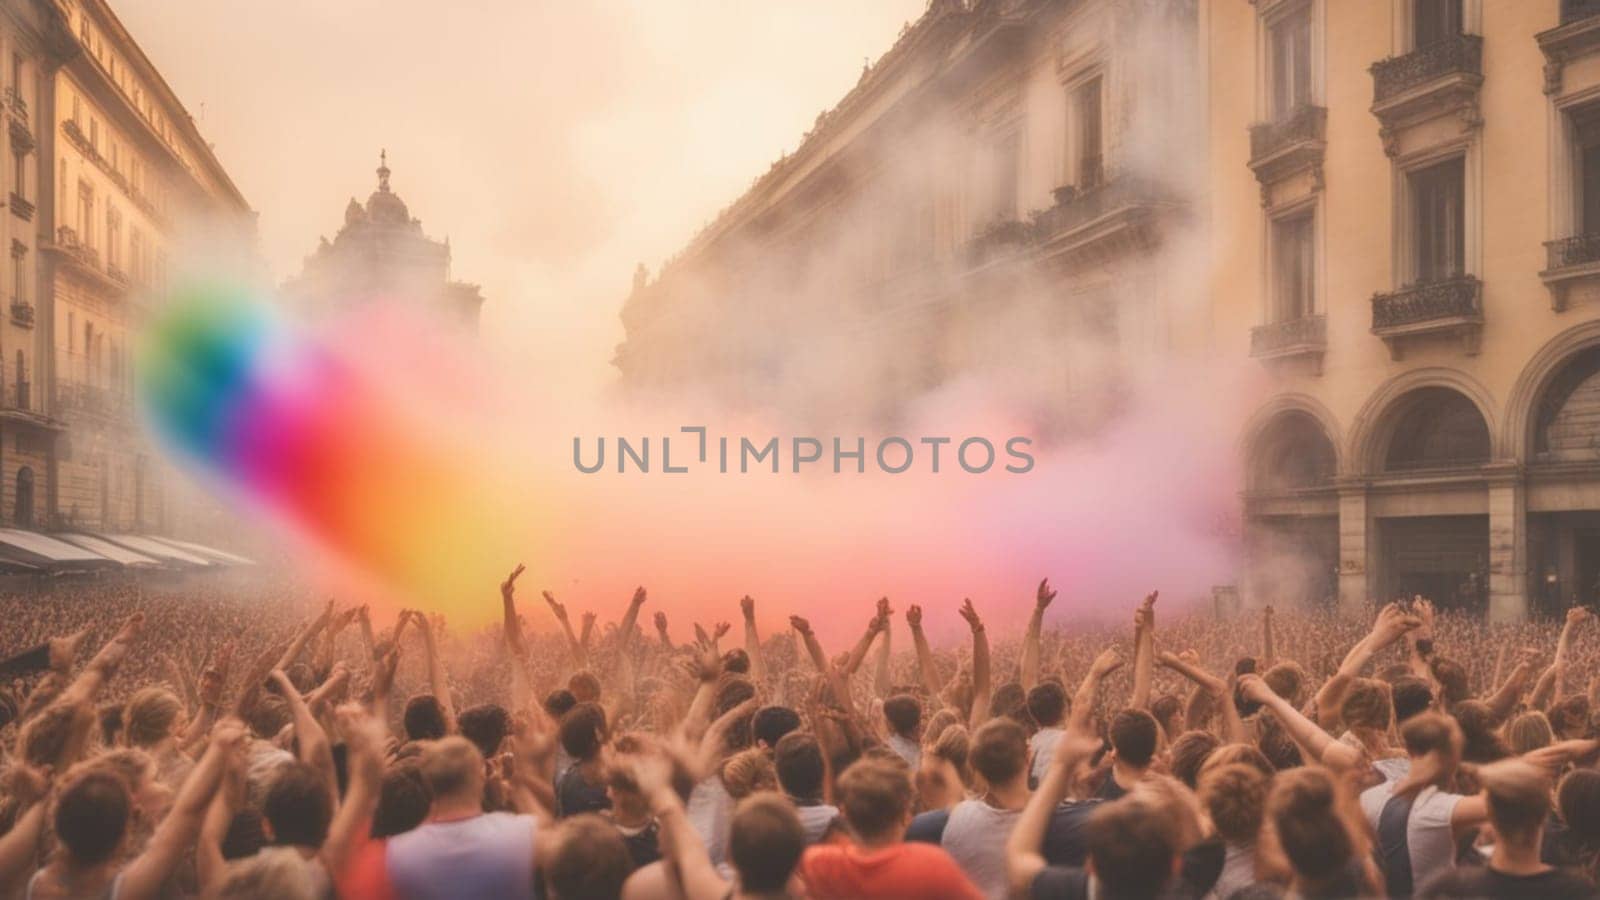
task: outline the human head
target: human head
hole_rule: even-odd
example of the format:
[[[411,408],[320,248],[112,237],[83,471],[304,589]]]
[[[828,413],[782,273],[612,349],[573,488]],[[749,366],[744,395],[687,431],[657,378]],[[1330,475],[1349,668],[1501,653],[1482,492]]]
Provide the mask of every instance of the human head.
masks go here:
[[[1040,727],[1055,727],[1060,725],[1068,709],[1067,695],[1062,684],[1053,680],[1046,680],[1036,685],[1028,691],[1026,702],[1029,713]]]
[[[1297,707],[1303,703],[1308,678],[1303,668],[1293,661],[1275,664],[1262,675],[1262,679],[1273,692]]]
[[[1157,807],[1138,797],[1130,796],[1100,805],[1090,816],[1085,830],[1089,867],[1101,884],[1101,896],[1107,900],[1156,897],[1175,875],[1180,847],[1177,824],[1161,814]]]
[[[1164,734],[1173,735],[1178,734],[1183,725],[1184,701],[1178,696],[1174,694],[1164,694],[1154,699],[1150,706],[1150,712],[1160,726]]]
[[[1554,732],[1559,739],[1578,739],[1586,737],[1589,731],[1590,709],[1589,698],[1582,694],[1575,694],[1552,706],[1547,714]]]
[[[1170,750],[1170,768],[1173,775],[1193,790],[1199,782],[1200,770],[1210,756],[1221,744],[1221,740],[1209,731],[1192,730],[1182,733],[1172,744]]]
[[[54,831],[61,844],[67,848],[73,862],[81,866],[94,866],[109,860],[116,854],[125,836],[131,809],[131,800],[127,786],[121,776],[107,769],[88,767],[71,777],[57,797],[54,819]]]
[[[511,719],[507,710],[500,705],[491,703],[473,706],[461,712],[458,717],[458,726],[461,734],[474,743],[486,758],[492,757],[498,752],[501,742],[511,729]]]
[[[1497,835],[1510,845],[1526,847],[1537,843],[1551,808],[1551,780],[1537,767],[1519,759],[1508,759],[1481,767],[1477,771],[1477,778],[1486,793],[1489,817]]]
[[[1354,843],[1337,810],[1337,786],[1327,770],[1316,767],[1300,767],[1278,774],[1268,796],[1266,810],[1285,855],[1298,876],[1313,884],[1323,883],[1340,874],[1349,863],[1355,852]]]
[[[1394,681],[1391,687],[1392,703],[1396,725],[1402,725],[1412,717],[1433,707],[1435,698],[1432,689],[1426,681],[1414,676],[1405,676]]]
[[[546,712],[554,721],[559,721],[578,701],[571,691],[564,688],[559,688],[546,695],[543,705]]]
[[[948,708],[940,708],[928,721],[923,729],[921,740],[928,746],[935,744],[946,729],[960,724],[961,720],[957,713]]]
[[[1563,778],[1557,792],[1557,805],[1563,822],[1582,844],[1589,846],[1600,846],[1600,771],[1592,768],[1579,768],[1572,771]]]
[[[775,794],[763,791],[744,799],[735,810],[731,825],[728,848],[729,858],[738,874],[741,888],[746,893],[778,893],[788,883],[806,845],[804,832],[793,807]]]
[[[632,858],[620,833],[611,823],[595,814],[583,814],[563,820],[558,828],[549,859],[542,863],[548,895],[553,900],[615,900],[621,896],[622,887],[633,867]]]
[[[1019,722],[1027,723],[1026,692],[1019,682],[1010,681],[999,685],[995,690],[990,701],[990,717],[1009,717]]]
[[[587,670],[581,670],[571,675],[568,681],[567,688],[577,703],[592,702],[598,702],[601,695],[601,685],[596,675]]]
[[[569,711],[560,722],[559,735],[562,748],[575,760],[586,761],[596,758],[605,741],[607,725],[604,709],[595,702],[580,702]]]
[[[1270,717],[1262,721],[1258,739],[1259,749],[1275,769],[1280,771],[1302,765],[1303,761],[1299,748],[1278,720]]]
[[[992,787],[1000,787],[1027,776],[1027,735],[1021,725],[1012,719],[996,718],[984,723],[972,736],[968,753],[969,766]]]
[[[172,736],[183,712],[183,704],[172,692],[160,687],[147,687],[134,693],[126,704],[123,718],[126,740],[129,746],[140,748],[148,748]]]
[[[777,780],[785,793],[799,801],[811,801],[820,799],[823,794],[823,782],[825,775],[822,753],[814,736],[809,733],[796,731],[785,735],[778,742],[774,752],[774,761]]]
[[[1220,746],[1209,755],[1201,767],[1200,778],[1204,777],[1206,773],[1214,768],[1235,763],[1240,763],[1254,767],[1270,778],[1277,770],[1270,760],[1254,745],[1243,743],[1228,743]]]
[[[1447,770],[1453,771],[1455,765],[1459,760],[1462,741],[1459,726],[1448,716],[1435,712],[1426,712],[1413,717],[1401,729],[1401,738],[1409,756],[1414,759],[1434,754],[1438,755]]]
[[[381,785],[379,801],[374,816],[371,831],[371,837],[380,838],[403,833],[417,827],[427,818],[432,802],[432,794],[418,764],[414,761],[407,761],[390,767],[385,771]]]
[[[444,737],[448,732],[443,708],[437,698],[430,694],[423,693],[411,697],[406,704],[403,715],[403,725],[407,739],[412,741],[427,740],[436,740]]]
[[[1430,668],[1434,677],[1440,685],[1440,699],[1444,708],[1448,711],[1457,703],[1470,697],[1471,693],[1468,672],[1460,663],[1448,657],[1436,656],[1431,661]]]
[[[730,712],[755,696],[757,692],[754,683],[748,678],[741,675],[725,673],[718,681],[714,695],[714,716],[719,717]],[[749,746],[752,739],[753,711],[733,721],[724,736],[724,747],[730,751],[741,750]]]
[[[801,720],[797,712],[790,707],[779,705],[771,705],[758,708],[751,720],[751,733],[754,745],[771,752],[783,737],[799,729],[801,725]]]
[[[742,648],[734,648],[725,652],[721,659],[723,672],[745,675],[749,673],[751,665],[748,653]]]
[[[1116,754],[1117,761],[1136,769],[1143,769],[1149,765],[1157,747],[1158,729],[1156,721],[1149,713],[1139,709],[1127,708],[1117,713],[1108,729],[1110,742]]]
[[[134,814],[151,822],[158,821],[166,812],[174,795],[172,789],[159,779],[155,760],[146,750],[123,748],[100,754],[87,762],[86,766],[108,769],[119,775],[127,786]]]
[[[778,787],[772,760],[764,751],[756,748],[748,748],[729,757],[724,763],[722,769],[722,779],[725,788],[733,799],[742,799],[758,791],[775,791]]]
[[[1452,707],[1451,714],[1456,720],[1463,734],[1463,760],[1479,765],[1495,761],[1510,755],[1510,749],[1496,731],[1494,714],[1486,702],[1474,699],[1460,702]]]
[[[326,838],[333,811],[326,781],[311,767],[296,760],[278,767],[268,785],[262,800],[262,810],[273,841],[276,845],[319,848]]]
[[[1388,686],[1381,681],[1361,678],[1354,681],[1339,706],[1340,716],[1346,728],[1359,731],[1384,731],[1389,728],[1392,718],[1392,708]]]
[[[481,802],[485,777],[483,757],[471,742],[461,736],[450,736],[424,745],[419,764],[419,771],[433,798],[435,803],[448,803]]]
[[[911,781],[903,766],[897,766],[886,760],[864,758],[850,765],[839,778],[838,786],[841,810],[848,824],[863,843],[893,842],[902,833],[909,819],[912,795]]]
[[[1521,755],[1550,745],[1555,739],[1553,730],[1548,719],[1543,712],[1533,710],[1521,714],[1511,720],[1506,729],[1506,737],[1514,755]]]
[[[1238,845],[1253,843],[1261,827],[1271,780],[1253,767],[1238,763],[1222,766],[1207,772],[1200,782],[1199,796],[1216,828],[1225,841]]]
[[[898,694],[885,700],[883,704],[884,717],[894,734],[910,739],[916,739],[921,722],[922,708],[920,702],[913,696],[906,694]]]

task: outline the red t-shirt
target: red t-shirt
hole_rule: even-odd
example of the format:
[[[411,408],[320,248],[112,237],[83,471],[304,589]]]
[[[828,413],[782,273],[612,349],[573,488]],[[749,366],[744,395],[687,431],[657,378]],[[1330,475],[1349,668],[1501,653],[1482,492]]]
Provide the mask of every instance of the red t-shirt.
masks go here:
[[[983,896],[948,854],[940,846],[907,842],[876,850],[867,850],[851,844],[817,845],[806,850],[801,863],[801,872],[812,896],[818,900],[924,900],[984,900]]]

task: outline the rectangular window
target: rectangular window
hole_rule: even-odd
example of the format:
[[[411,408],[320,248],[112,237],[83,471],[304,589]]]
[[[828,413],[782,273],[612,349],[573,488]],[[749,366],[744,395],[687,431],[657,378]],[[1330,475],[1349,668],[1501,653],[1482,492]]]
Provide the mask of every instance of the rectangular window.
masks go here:
[[[13,189],[17,196],[27,200],[26,160],[27,154],[19,150],[13,150]]]
[[[1465,271],[1465,211],[1464,158],[1457,157],[1410,173],[1409,178],[1413,206],[1414,236],[1414,282],[1427,283],[1463,275]]]
[[[1269,48],[1271,64],[1271,111],[1273,119],[1282,119],[1298,108],[1312,103],[1311,78],[1311,10],[1308,3],[1282,17],[1271,25],[1269,33]]]
[[[1276,220],[1272,228],[1272,249],[1274,286],[1275,321],[1289,321],[1302,319],[1315,313],[1315,264],[1314,211],[1304,213]]]
[[[1578,191],[1576,233],[1581,234],[1600,234],[1600,103],[1574,111],[1570,116],[1575,141],[1573,162],[1577,169],[1574,180]]]
[[[1414,48],[1420,48],[1463,34],[1462,0],[1413,0],[1413,38]]]
[[[11,85],[20,98],[24,91],[23,78],[23,59],[20,53],[13,52],[11,60]]]
[[[120,245],[121,233],[121,216],[117,209],[110,204],[109,195],[106,216],[107,220],[106,237],[106,260],[108,265],[115,267],[119,265],[121,261]]]
[[[79,238],[83,245],[93,247],[94,201],[93,190],[87,182],[80,180],[78,190],[79,212],[78,221]]]
[[[1099,185],[1104,177],[1103,122],[1103,80],[1101,76],[1094,76],[1073,91],[1072,106],[1077,142],[1077,157],[1076,161],[1077,185],[1081,190]]]

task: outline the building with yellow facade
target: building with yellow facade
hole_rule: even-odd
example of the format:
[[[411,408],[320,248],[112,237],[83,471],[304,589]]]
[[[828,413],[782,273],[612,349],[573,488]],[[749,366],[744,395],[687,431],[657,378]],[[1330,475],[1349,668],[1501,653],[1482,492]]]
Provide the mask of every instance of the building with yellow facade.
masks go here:
[[[1600,575],[1600,3],[1587,0],[1205,0],[1201,7],[1202,73],[1208,88],[1207,182],[1212,301],[1206,336],[1220,359],[1254,357],[1270,374],[1271,393],[1240,439],[1247,466],[1246,521],[1252,562],[1241,586],[1258,601],[1337,597],[1343,605],[1416,592],[1508,620],[1594,598]]]
[[[171,528],[169,494],[160,464],[141,436],[133,405],[132,333],[165,289],[173,251],[184,227],[203,220],[211,234],[246,240],[254,229],[251,211],[176,96],[103,0],[3,0],[0,5],[0,64],[10,157],[5,169],[7,205],[0,358],[0,522],[19,526],[92,528],[115,531]]]

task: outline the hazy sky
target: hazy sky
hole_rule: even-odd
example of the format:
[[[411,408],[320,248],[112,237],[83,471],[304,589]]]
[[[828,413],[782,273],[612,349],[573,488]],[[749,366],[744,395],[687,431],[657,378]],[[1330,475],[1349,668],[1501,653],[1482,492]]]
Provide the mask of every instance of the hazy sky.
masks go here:
[[[742,191],[856,83],[866,57],[877,58],[927,0],[457,0],[451,4],[366,0],[112,0],[113,8],[175,89],[260,217],[260,248],[276,280],[295,272],[321,236],[337,231],[347,199],[372,192],[379,148],[388,148],[393,185],[431,236],[452,239],[455,277],[483,285],[485,333],[497,346],[546,358],[583,385],[610,378],[610,351],[622,334],[616,315],[636,262],[656,266]]]

